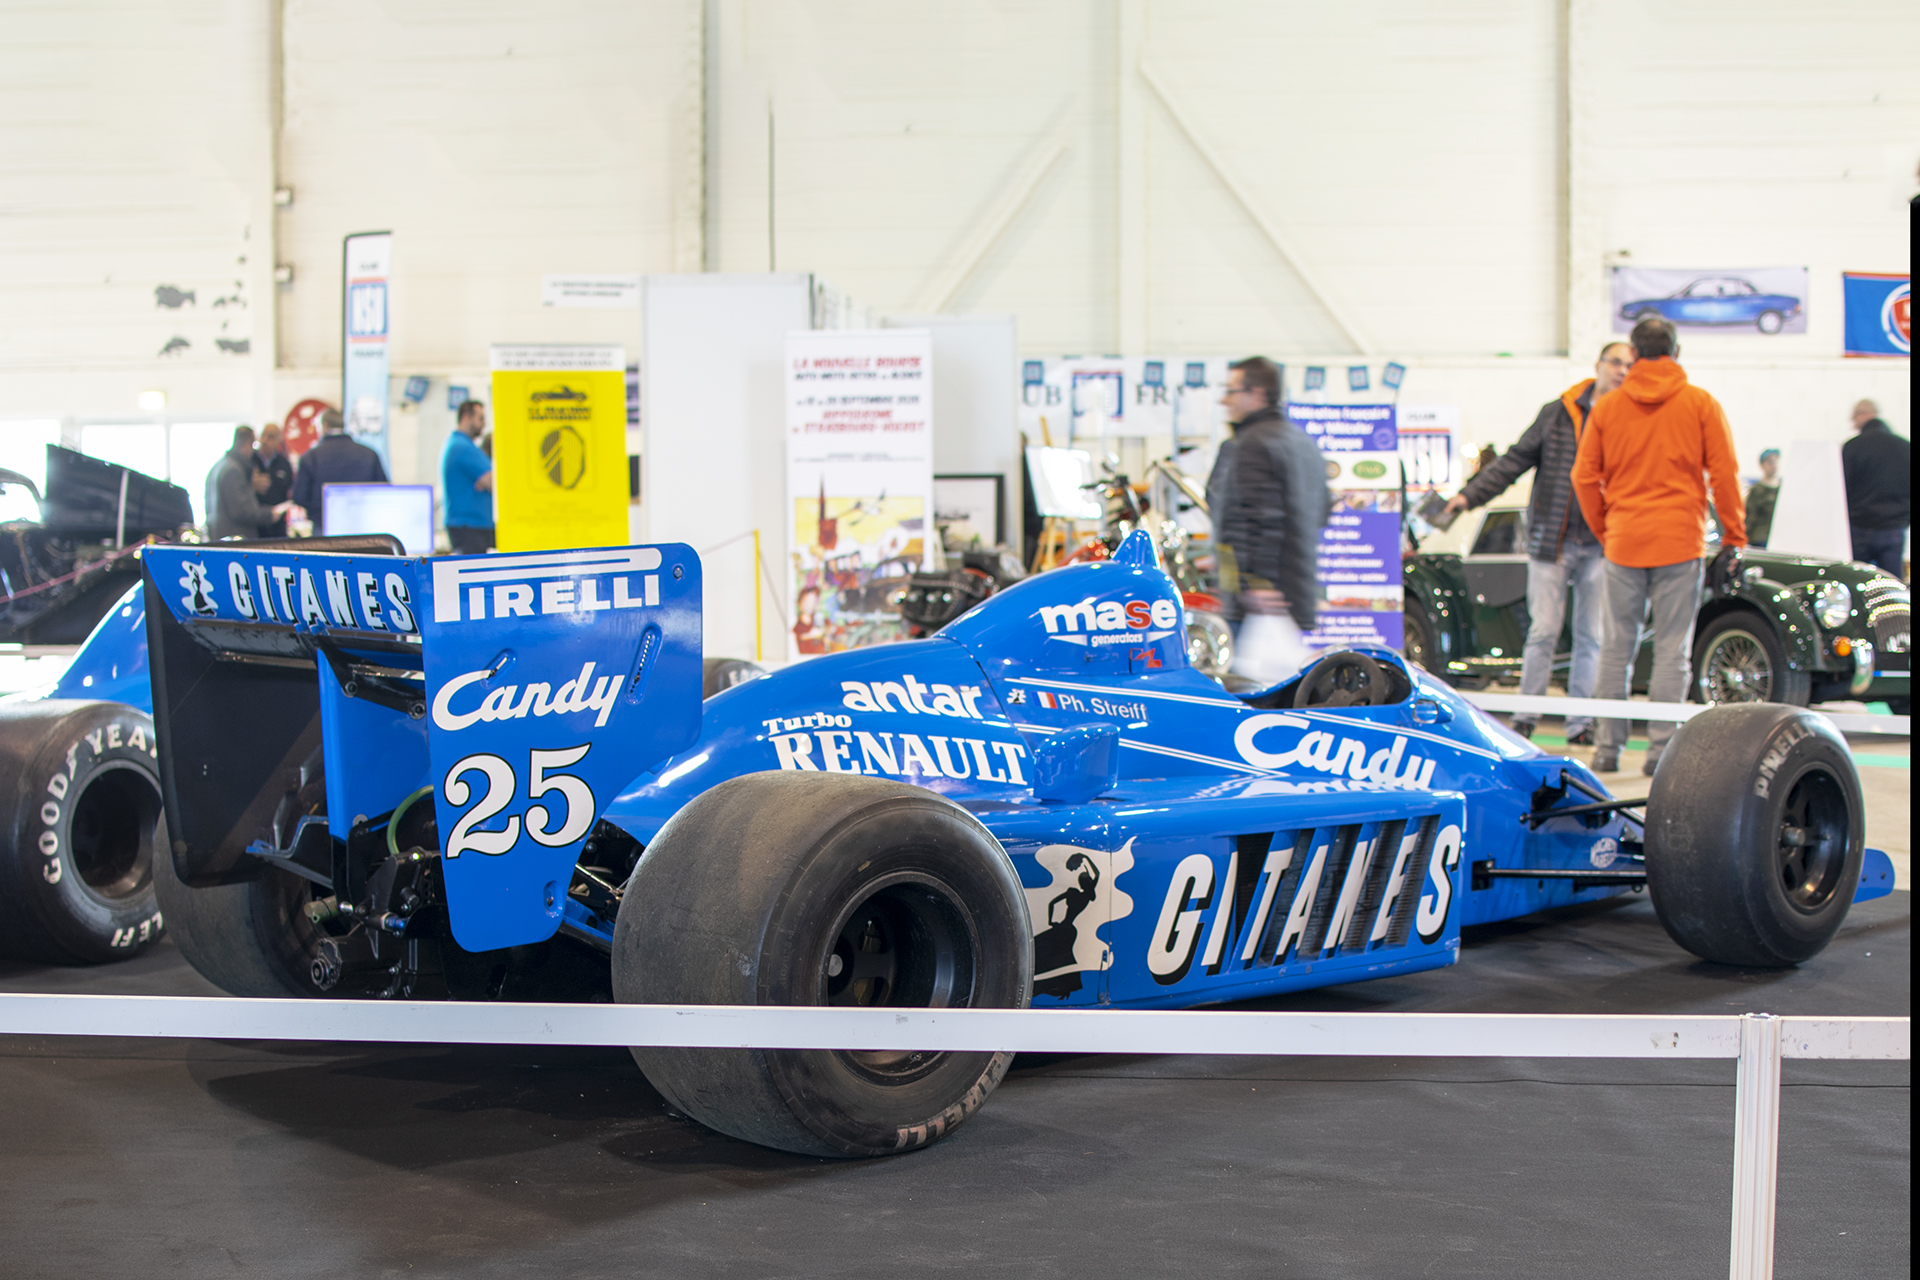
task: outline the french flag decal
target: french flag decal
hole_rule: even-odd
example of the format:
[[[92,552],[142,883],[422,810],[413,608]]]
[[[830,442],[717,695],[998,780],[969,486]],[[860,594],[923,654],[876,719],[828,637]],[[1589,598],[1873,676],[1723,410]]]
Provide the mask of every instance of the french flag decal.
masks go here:
[[[1053,709],[1059,709],[1060,704],[1057,695],[1044,691],[1037,691],[1037,697],[1042,707]]]

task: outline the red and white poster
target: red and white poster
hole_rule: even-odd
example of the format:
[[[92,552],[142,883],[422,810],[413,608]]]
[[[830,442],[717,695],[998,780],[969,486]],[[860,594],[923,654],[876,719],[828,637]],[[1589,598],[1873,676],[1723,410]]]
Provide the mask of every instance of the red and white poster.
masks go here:
[[[906,638],[896,604],[911,575],[928,562],[932,507],[931,335],[925,329],[806,331],[789,333],[786,346],[788,512],[792,518],[788,650],[792,658],[827,653]]]

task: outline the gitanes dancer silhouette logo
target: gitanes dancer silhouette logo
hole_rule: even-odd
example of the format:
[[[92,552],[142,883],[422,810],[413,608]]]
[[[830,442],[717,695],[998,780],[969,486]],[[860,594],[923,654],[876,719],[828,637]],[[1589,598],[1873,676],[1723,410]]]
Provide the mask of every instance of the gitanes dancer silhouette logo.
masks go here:
[[[1117,879],[1135,865],[1131,839],[1120,850],[1110,852],[1065,845],[1047,845],[1036,851],[1035,860],[1053,875],[1049,887],[1024,889],[1035,926],[1034,995],[1065,999],[1082,987],[1081,973],[1107,971],[1113,963],[1112,945],[1096,936],[1100,927],[1127,918],[1135,907],[1132,897],[1118,888]]]
[[[182,562],[183,574],[177,583],[186,589],[187,594],[181,598],[183,606],[197,616],[217,616],[218,610],[212,592],[205,562]]]

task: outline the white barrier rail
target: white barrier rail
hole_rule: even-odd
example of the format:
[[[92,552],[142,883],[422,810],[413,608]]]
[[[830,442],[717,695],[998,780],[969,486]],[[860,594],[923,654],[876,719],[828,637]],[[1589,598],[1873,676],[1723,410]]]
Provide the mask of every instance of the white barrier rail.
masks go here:
[[[0,994],[0,1034],[320,1041],[820,1049],[1301,1056],[1702,1059],[1736,1059],[1736,1125],[1730,1273],[1733,1280],[1771,1280],[1782,1059],[1911,1060],[1911,1019],[1702,1015],[1698,1016],[951,1009],[534,1004]]]
[[[1517,695],[1459,690],[1461,696],[1484,710],[1506,713],[1522,713],[1675,722],[1684,721],[1710,709],[1704,704]],[[1910,716],[1884,716],[1827,711],[1817,706],[1807,709],[1828,719],[1843,733],[1910,737]]]

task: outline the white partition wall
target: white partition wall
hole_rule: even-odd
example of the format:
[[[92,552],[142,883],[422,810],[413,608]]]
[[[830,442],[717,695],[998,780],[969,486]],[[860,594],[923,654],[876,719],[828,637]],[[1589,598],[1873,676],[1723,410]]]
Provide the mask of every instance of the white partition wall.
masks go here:
[[[1002,522],[1009,542],[1017,549],[1020,543],[1021,493],[1021,459],[1019,441],[1018,339],[1014,315],[895,315],[887,318],[888,327],[926,329],[931,333],[933,370],[934,471],[936,475],[997,473],[1004,476]]]
[[[642,536],[649,541],[683,541],[702,551],[705,576],[705,651],[711,657],[783,657],[786,651],[778,599],[755,578],[751,532],[756,529],[772,580],[780,583],[787,562],[785,496],[785,390],[783,370],[786,333],[812,327],[812,283],[809,274],[750,274],[654,275],[645,280],[642,384]],[[760,634],[755,636],[755,593],[761,593]]]

